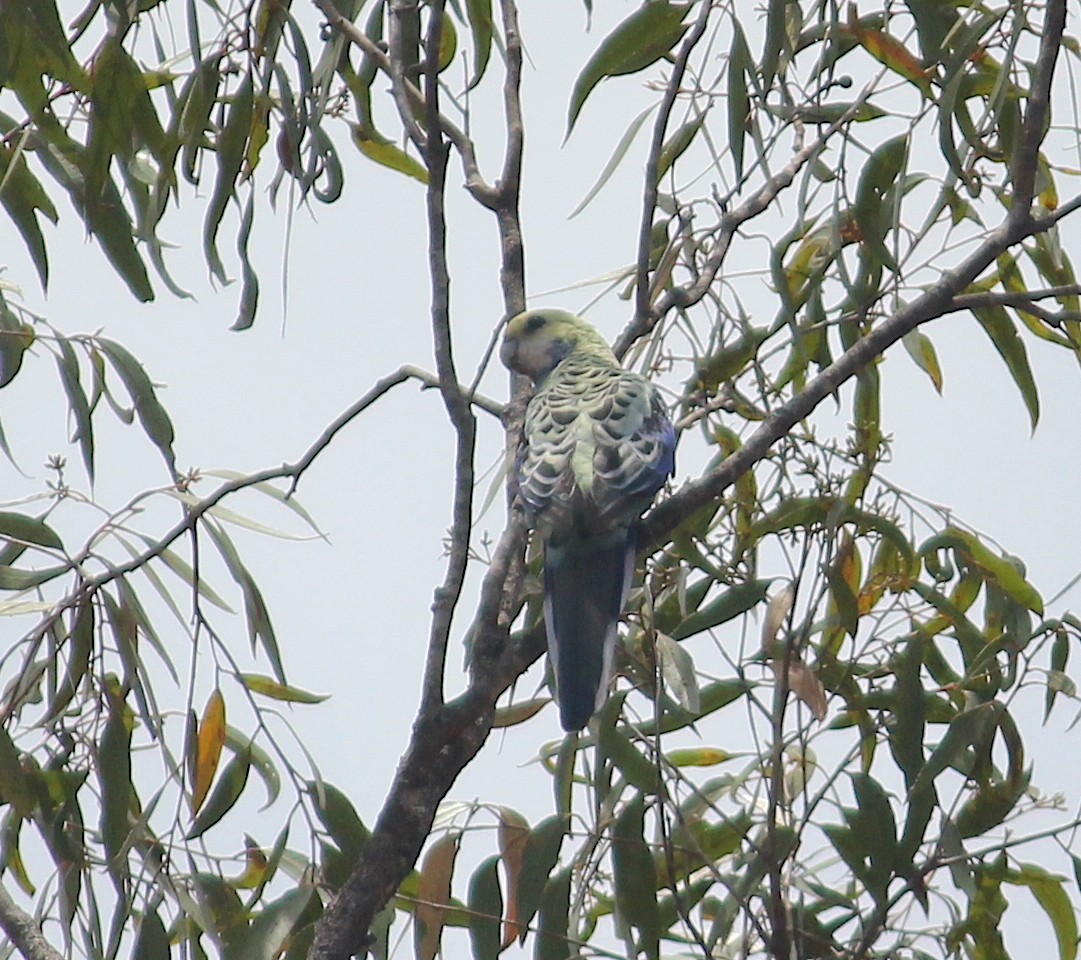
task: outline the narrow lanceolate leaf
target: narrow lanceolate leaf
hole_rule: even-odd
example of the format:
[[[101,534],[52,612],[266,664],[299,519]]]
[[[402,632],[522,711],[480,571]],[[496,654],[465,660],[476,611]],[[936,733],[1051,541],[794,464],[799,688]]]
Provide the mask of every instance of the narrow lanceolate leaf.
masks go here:
[[[132,954],[132,960],[169,960],[171,955],[170,948],[170,938],[156,910],[151,909],[143,914],[138,925],[138,931]]]
[[[442,931],[446,916],[446,907],[450,904],[453,868],[459,845],[459,834],[448,834],[435,842],[424,857],[418,885],[418,898],[414,918],[414,943],[417,960],[434,960],[439,951]]]
[[[1019,337],[1015,326],[1004,307],[996,306],[985,308],[979,308],[972,311],[1005,363],[1022,396],[1030,419],[1030,425],[1034,430],[1039,418],[1039,398],[1036,383],[1029,362],[1024,342]]]
[[[934,779],[948,767],[961,759],[965,751],[977,744],[982,743],[993,733],[1003,708],[998,702],[989,702],[969,709],[958,715],[951,723],[944,737],[931,753],[915,779],[909,792],[913,802],[920,793],[930,790]]]
[[[916,327],[901,339],[907,352],[921,370],[927,374],[937,392],[941,395],[943,387],[943,376],[936,352],[930,339]]]
[[[218,173],[204,223],[204,255],[213,276],[221,283],[227,283],[228,279],[216,245],[217,234],[229,200],[234,196],[236,185],[246,154],[246,149],[251,132],[254,109],[254,83],[250,70],[233,96],[227,118],[217,141]]]
[[[196,817],[186,836],[188,840],[196,839],[221,820],[233,807],[239,799],[246,784],[251,765],[249,753],[245,750],[233,757],[225,768],[208,800]]]
[[[519,894],[524,853],[530,830],[528,822],[519,812],[507,807],[501,807],[499,812],[498,843],[507,879],[507,910],[506,927],[502,942],[504,947],[509,946],[512,942],[525,934],[525,926],[520,921],[518,914]]]
[[[520,724],[532,718],[552,700],[548,696],[526,700],[496,709],[492,725],[493,729],[505,728]]]
[[[524,942],[526,930],[533,919],[540,905],[544,887],[557,862],[565,830],[565,818],[557,813],[542,821],[530,832],[524,848],[520,878],[517,890],[517,914],[519,925],[519,941]]]
[[[754,69],[750,51],[743,31],[739,23],[735,23],[733,34],[733,40],[728,63],[728,120],[729,148],[732,156],[737,181],[743,177],[745,139],[747,134],[747,125],[750,114],[750,101],[747,82],[748,72]]]
[[[502,915],[502,897],[498,873],[499,855],[487,857],[475,871],[470,881],[467,900],[469,911],[470,936],[473,960],[496,960],[502,948],[500,930]]]
[[[58,218],[57,212],[39,180],[32,174],[21,149],[21,140],[16,138],[12,146],[0,145],[0,203],[14,222],[31,257],[43,289],[47,288],[49,269],[45,242],[38,219],[39,212],[55,224]],[[5,371],[0,369],[0,386],[4,381]]]
[[[364,824],[347,796],[331,784],[311,782],[308,789],[316,802],[316,811],[331,837],[352,866],[359,858],[370,837],[370,832]]]
[[[230,956],[230,960],[266,960],[280,956],[287,945],[287,941],[315,893],[315,887],[300,887],[288,892],[278,899],[268,904],[256,914],[242,941],[240,949]]]
[[[919,553],[926,556],[945,548],[953,549],[979,569],[984,576],[994,581],[1015,602],[1039,615],[1043,614],[1043,601],[1038,591],[1026,578],[1014,561],[997,554],[985,545],[973,533],[952,527],[922,543]]]
[[[1013,884],[1027,886],[1051,922],[1055,933],[1060,960],[1074,960],[1077,956],[1079,935],[1077,915],[1064,886],[1064,878],[1052,874],[1036,864],[1023,864],[1020,869],[1007,874],[1007,880]]]
[[[641,939],[640,948],[649,960],[657,960],[659,953],[660,921],[657,900],[657,877],[654,862],[644,838],[644,798],[638,794],[619,814],[612,829],[612,855],[616,906],[625,923],[638,929]]]
[[[121,856],[129,831],[129,817],[133,788],[131,776],[131,735],[132,723],[131,712],[114,676],[108,683],[109,714],[98,749],[97,767],[101,785],[101,833],[110,871],[117,875],[126,874],[126,862]]]
[[[651,105],[644,110],[633,120],[624,133],[598,178],[583,199],[569,215],[567,219],[572,219],[585,209],[608,181],[622,162],[641,127],[652,112],[656,109],[656,105]]]
[[[844,28],[844,32],[854,37],[868,53],[891,70],[918,87],[928,96],[931,92],[930,75],[919,58],[899,41],[888,33],[854,21]]]
[[[705,110],[695,118],[687,122],[677,129],[663,146],[658,162],[657,178],[660,179],[686,151],[702,128],[707,115]]]
[[[62,385],[68,399],[69,409],[75,424],[74,441],[78,442],[84,465],[91,483],[94,479],[94,440],[90,406],[80,381],[80,373],[76,355],[69,341],[63,337],[59,337],[57,342],[60,353],[58,367]]]
[[[569,934],[569,915],[572,867],[568,866],[551,877],[545,885],[539,912],[534,954],[535,960],[568,960],[579,955],[577,947],[571,942]]]
[[[226,747],[235,752],[247,750],[252,767],[263,781],[267,792],[267,797],[260,811],[267,809],[274,803],[280,794],[281,786],[281,777],[271,756],[246,735],[230,725],[226,727]]]
[[[225,740],[226,728],[226,717],[225,702],[220,690],[215,689],[207,701],[197,737],[197,751],[191,801],[192,814],[198,813],[207,795],[217,769]]]
[[[634,73],[645,69],[669,53],[679,41],[687,29],[683,22],[691,4],[676,4],[657,0],[645,4],[619,24],[603,41],[577,78],[572,94],[568,114],[567,135],[571,132],[587,98],[600,81],[606,78]]]
[[[33,813],[36,803],[34,787],[22,766],[19,752],[5,726],[0,725],[0,797],[4,802],[9,803],[18,815],[28,819]]]
[[[395,144],[378,133],[374,128],[351,124],[353,142],[362,153],[371,160],[383,166],[404,174],[424,184],[428,183],[428,171],[422,164],[399,148]]]
[[[272,699],[288,702],[310,704],[320,703],[328,699],[330,695],[320,695],[311,693],[289,685],[280,683],[267,676],[256,674],[246,673],[239,676],[242,681],[249,690]]]
[[[42,520],[19,513],[0,511],[0,538],[23,544],[33,544],[58,550],[63,550],[63,543],[57,533]]]
[[[467,0],[466,7],[470,27],[473,35],[474,55],[474,75],[470,81],[470,87],[475,86],[483,78],[490,56],[494,30],[491,0]]]
[[[49,710],[49,716],[55,718],[61,714],[73,698],[88,670],[93,650],[95,615],[94,602],[88,598],[80,604],[73,615],[73,622],[69,638],[68,662],[63,679],[58,685],[55,696]]]
[[[158,448],[172,473],[176,473],[175,456],[172,447],[175,436],[173,425],[167,412],[158,399],[153,384],[141,363],[121,345],[101,337],[98,342],[103,353],[109,358],[129,393],[136,413],[147,436]]]

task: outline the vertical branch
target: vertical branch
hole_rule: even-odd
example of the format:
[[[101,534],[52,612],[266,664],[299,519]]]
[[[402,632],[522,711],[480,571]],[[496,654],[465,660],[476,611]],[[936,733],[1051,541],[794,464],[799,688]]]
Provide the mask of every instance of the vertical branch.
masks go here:
[[[676,60],[654,125],[649,155],[646,166],[641,219],[639,228],[637,258],[635,326],[641,326],[646,323],[651,309],[649,301],[649,261],[651,249],[653,218],[657,203],[660,159],[668,123],[679,91],[690,55],[704,34],[712,8],[711,0],[704,0],[697,20],[689,35],[685,39]]]
[[[1013,194],[1010,217],[1028,219],[1031,215],[1030,209],[1035,190],[1035,180],[1040,147],[1049,127],[1051,112],[1051,88],[1055,66],[1062,41],[1066,18],[1066,0],[1051,0],[1047,4],[1036,64],[1018,144],[1012,166]]]
[[[444,580],[435,592],[421,703],[421,715],[428,715],[443,703],[443,683],[447,650],[454,612],[460,598],[467,568],[472,517],[474,478],[475,417],[460,387],[454,361],[450,319],[450,279],[446,256],[445,188],[449,148],[443,136],[439,107],[438,54],[443,24],[443,1],[429,3],[429,23],[425,45],[425,97],[429,183],[427,193],[429,240],[429,269],[431,284],[431,318],[436,365],[442,397],[456,434],[454,488],[448,564]]]
[[[524,146],[524,126],[521,109],[520,90],[522,63],[522,47],[515,0],[502,0],[501,7],[505,39],[506,74],[504,81],[504,106],[507,142],[503,167],[498,186],[496,213],[501,242],[501,269],[500,274],[506,312],[510,316],[525,309],[524,250],[521,232],[519,207],[522,161]]]

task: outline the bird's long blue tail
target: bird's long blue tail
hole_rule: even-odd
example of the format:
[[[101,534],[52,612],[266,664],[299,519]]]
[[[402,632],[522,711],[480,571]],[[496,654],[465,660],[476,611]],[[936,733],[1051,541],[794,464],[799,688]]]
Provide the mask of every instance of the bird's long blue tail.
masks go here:
[[[570,535],[550,539],[546,546],[545,565],[545,615],[550,658],[555,674],[561,723],[566,731],[581,730],[604,701],[613,663],[618,624],[633,575],[636,546],[635,527],[619,528],[600,536],[581,537]]]

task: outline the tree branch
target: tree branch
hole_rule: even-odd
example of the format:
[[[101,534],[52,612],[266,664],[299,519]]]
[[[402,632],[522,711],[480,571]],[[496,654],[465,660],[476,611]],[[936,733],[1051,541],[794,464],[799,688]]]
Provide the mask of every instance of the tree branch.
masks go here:
[[[442,705],[446,655],[454,613],[460,598],[468,565],[473,503],[476,421],[459,384],[453,356],[450,320],[450,278],[446,255],[446,230],[445,205],[447,150],[442,134],[439,106],[438,58],[430,54],[426,59],[426,124],[428,131],[429,182],[427,192],[429,251],[429,271],[432,289],[431,315],[433,341],[441,394],[457,438],[449,557],[443,583],[435,592],[420,710],[422,717]],[[443,19],[443,2],[430,2],[429,7],[429,28],[425,49],[433,51],[439,50]]]
[[[660,159],[663,149],[667,127],[691,53],[700,41],[707,27],[713,7],[712,3],[703,3],[698,18],[689,35],[685,38],[675,61],[672,74],[667,84],[654,126],[649,155],[646,163],[643,202],[638,237],[636,277],[636,302],[635,323],[645,323],[650,313],[649,261],[651,252],[653,219],[657,203]]]
[[[1066,0],[1051,0],[1047,4],[1043,27],[1040,33],[1040,46],[1021,131],[1012,165],[1013,193],[1010,215],[1020,217],[1028,216],[1034,195],[1040,147],[1046,135],[1050,113],[1051,87],[1056,63],[1064,32],[1066,16]]]
[[[26,960],[64,960],[63,955],[47,942],[34,918],[16,904],[4,887],[0,886],[0,927]]]

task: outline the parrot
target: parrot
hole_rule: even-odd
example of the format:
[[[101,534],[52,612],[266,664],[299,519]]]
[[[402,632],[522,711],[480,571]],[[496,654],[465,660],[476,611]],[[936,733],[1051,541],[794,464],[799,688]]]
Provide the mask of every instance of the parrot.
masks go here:
[[[541,307],[517,315],[508,322],[499,353],[504,366],[531,379],[535,390],[526,408],[522,440],[514,467],[519,499],[544,548],[544,618],[562,728],[569,732],[582,730],[605,701],[613,666],[618,626],[634,576],[640,518],[675,469],[676,433],[658,389],[645,377],[622,367],[605,339],[590,323],[565,310]]]

